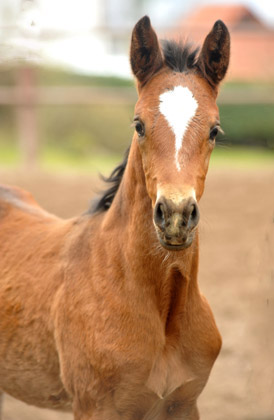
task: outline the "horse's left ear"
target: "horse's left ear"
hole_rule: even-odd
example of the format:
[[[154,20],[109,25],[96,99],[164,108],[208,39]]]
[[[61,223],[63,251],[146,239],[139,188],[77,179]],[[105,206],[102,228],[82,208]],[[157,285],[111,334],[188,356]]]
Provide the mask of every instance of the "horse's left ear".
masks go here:
[[[148,81],[150,77],[158,71],[163,65],[163,59],[157,36],[151,25],[150,20],[148,16],[145,16],[138,21],[133,30],[132,35],[130,55],[131,69],[138,80],[143,86]]]
[[[221,81],[224,77],[226,73],[228,67],[230,54],[230,36],[227,28],[225,24],[220,20],[215,22],[215,23],[211,31],[207,36],[205,40],[197,62],[197,66],[199,70],[202,74],[209,82],[215,88]]]

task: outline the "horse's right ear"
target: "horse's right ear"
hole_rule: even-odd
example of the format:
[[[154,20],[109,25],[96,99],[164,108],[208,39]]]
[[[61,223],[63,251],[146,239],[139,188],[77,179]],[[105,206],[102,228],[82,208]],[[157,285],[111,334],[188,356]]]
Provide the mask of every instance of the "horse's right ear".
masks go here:
[[[158,71],[163,65],[163,59],[157,36],[151,25],[150,20],[148,16],[145,16],[138,21],[133,30],[132,35],[130,55],[131,68],[134,74],[142,86],[146,83],[152,75]]]
[[[230,36],[227,27],[221,20],[217,20],[212,29],[207,36],[202,47],[202,49],[197,62],[197,66],[200,72],[208,81],[213,87],[217,87],[225,75],[228,67],[230,54]]]

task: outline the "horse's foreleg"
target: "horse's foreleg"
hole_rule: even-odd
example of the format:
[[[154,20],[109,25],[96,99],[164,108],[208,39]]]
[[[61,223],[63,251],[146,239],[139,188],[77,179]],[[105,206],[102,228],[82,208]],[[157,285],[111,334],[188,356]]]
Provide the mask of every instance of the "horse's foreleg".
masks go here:
[[[196,403],[197,397],[200,393],[202,386],[197,379],[193,379],[174,390],[174,391],[163,399],[158,400],[146,414],[143,420],[162,420],[171,419],[199,420],[199,414]]]
[[[75,399],[73,404],[74,420],[130,420],[134,419],[143,420],[145,415],[153,404],[159,399],[157,395],[151,391],[146,389],[141,391],[137,389],[132,392],[127,393],[125,388],[121,389],[118,388],[107,396],[99,403],[89,406]],[[158,416],[152,419],[154,420],[158,420]],[[166,420],[165,416],[164,420]]]

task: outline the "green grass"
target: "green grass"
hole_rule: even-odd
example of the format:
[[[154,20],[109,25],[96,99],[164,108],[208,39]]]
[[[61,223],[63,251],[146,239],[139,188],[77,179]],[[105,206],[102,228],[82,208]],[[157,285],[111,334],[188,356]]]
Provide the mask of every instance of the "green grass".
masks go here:
[[[128,79],[111,76],[93,76],[79,73],[75,73],[65,69],[59,68],[37,68],[37,78],[39,83],[43,85],[48,85],[52,86],[56,85],[60,86],[64,85],[92,86],[115,87],[134,87],[134,83],[133,79]]]
[[[0,164],[2,168],[16,167],[16,166],[20,165],[20,153],[18,148],[13,145],[0,144]]]
[[[212,154],[210,166],[218,168],[223,167],[236,167],[245,169],[268,168],[274,168],[274,151],[272,150],[260,148],[234,147],[216,146],[216,147]]]
[[[222,127],[225,133],[225,135],[221,137],[220,141],[231,145],[234,144],[239,144],[249,146],[249,145],[267,147],[274,149],[274,105],[268,104],[267,105],[261,104],[224,104],[219,106],[221,122]]]
[[[85,156],[80,157],[76,155],[49,148],[44,150],[44,151],[40,159],[40,165],[42,169],[49,171],[87,173],[108,175],[111,170],[122,160],[122,155],[116,154],[104,154],[100,153],[96,154],[89,154]]]
[[[99,172],[107,176],[111,171],[123,158],[123,154],[102,154],[88,155],[84,158],[81,158],[68,154],[61,153],[54,150],[47,150],[41,159],[42,167],[49,170],[58,170],[97,173]],[[216,147],[212,154],[210,166],[212,168],[237,168],[245,170],[245,169],[272,168],[274,169],[274,152],[266,149],[261,149],[238,147],[229,148],[225,147]]]
[[[93,105],[82,107],[77,106],[63,107],[58,106],[44,107],[40,110],[39,117],[39,125],[41,136],[41,143],[45,148],[58,149],[83,158],[87,155],[109,152],[110,153],[119,154],[123,152],[129,143],[133,133],[133,129],[131,125],[134,112],[133,106],[129,105],[115,105],[106,104],[98,106]]]
[[[100,152],[81,156],[58,149],[47,147],[43,149],[37,166],[47,171],[56,172],[88,173],[93,174],[101,173],[108,176],[111,171],[123,158],[123,153],[104,153]],[[212,154],[210,165],[211,168],[237,168],[245,170],[267,169],[274,168],[274,151],[265,149],[261,149],[238,147],[219,147],[217,146]],[[18,149],[12,146],[4,146],[0,144],[0,168],[7,168],[14,169],[23,164],[20,158],[20,154]]]

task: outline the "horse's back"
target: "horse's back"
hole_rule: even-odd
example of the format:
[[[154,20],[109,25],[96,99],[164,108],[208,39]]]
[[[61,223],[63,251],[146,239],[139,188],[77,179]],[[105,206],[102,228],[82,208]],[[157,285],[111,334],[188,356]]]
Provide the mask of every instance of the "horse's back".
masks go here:
[[[63,282],[62,256],[67,236],[70,232],[72,223],[58,218],[45,211],[36,203],[31,194],[17,187],[0,186],[0,314],[0,389],[28,403],[44,407],[59,408],[66,409],[70,407],[70,400],[64,390],[60,379],[59,364],[55,344],[53,328],[54,321],[51,314],[58,292],[62,286]]]
[[[6,266],[13,265],[15,261],[22,261],[22,273],[28,262],[33,265],[33,269],[37,267],[40,258],[45,254],[49,254],[53,260],[55,254],[56,258],[63,246],[67,234],[70,230],[72,225],[71,220],[63,220],[45,210],[38,204],[30,193],[20,188],[0,185],[0,233],[1,237],[0,246],[0,253],[2,257],[0,260],[0,268],[4,265]],[[26,255],[30,254],[27,262]]]
[[[47,216],[53,216],[40,207],[33,197],[31,193],[21,188],[15,186],[11,186],[5,185],[0,184],[0,219],[9,212],[13,210],[18,210],[26,213]]]

